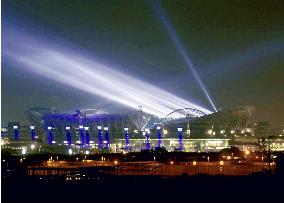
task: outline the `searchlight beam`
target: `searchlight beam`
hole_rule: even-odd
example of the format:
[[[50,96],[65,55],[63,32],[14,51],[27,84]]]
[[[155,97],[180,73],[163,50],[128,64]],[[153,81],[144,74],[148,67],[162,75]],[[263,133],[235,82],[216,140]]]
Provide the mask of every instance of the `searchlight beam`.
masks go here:
[[[34,73],[53,80],[78,89],[85,92],[102,97],[127,106],[136,109],[139,105],[143,106],[143,111],[161,118],[176,109],[183,108],[192,108],[197,109],[207,114],[211,114],[212,112],[200,106],[187,101],[168,92],[129,75],[118,71],[114,68],[91,59],[82,56],[74,51],[59,48],[54,46],[50,46],[51,42],[42,44],[40,40],[32,38],[25,40],[11,37],[5,43],[7,48],[4,47],[3,55],[13,62],[17,62],[21,67]]]
[[[173,42],[176,48],[181,55],[188,68],[189,68],[199,85],[207,98],[215,111],[216,113],[217,111],[217,110],[214,104],[199,75],[197,71],[190,58],[186,52],[185,48],[182,44],[173,26],[167,16],[165,12],[161,6],[158,1],[152,0],[154,1],[150,1],[152,6],[156,12],[158,16],[166,30],[169,36]]]

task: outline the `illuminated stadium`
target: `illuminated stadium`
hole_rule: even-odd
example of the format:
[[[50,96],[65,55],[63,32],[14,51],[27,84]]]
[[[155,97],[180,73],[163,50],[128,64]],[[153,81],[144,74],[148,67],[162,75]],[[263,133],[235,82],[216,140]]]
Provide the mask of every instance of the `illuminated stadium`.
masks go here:
[[[248,106],[243,106],[232,109],[224,110],[214,113],[208,115],[200,111],[187,108],[176,110],[162,118],[144,113],[141,107],[135,113],[131,112],[127,114],[115,114],[96,109],[85,109],[62,113],[53,111],[55,109],[39,108],[33,108],[28,111],[29,118],[32,126],[12,126],[10,136],[3,147],[29,151],[29,144],[40,151],[42,146],[49,146],[49,150],[61,147],[65,153],[72,149],[79,153],[90,150],[90,153],[97,153],[101,150],[106,150],[109,152],[116,152],[139,151],[147,149],[154,149],[158,147],[163,147],[170,151],[202,152],[217,151],[232,145],[238,146],[238,142],[246,143],[247,147],[255,142],[255,134],[260,132],[255,123],[251,121],[252,116],[254,112],[254,107]],[[277,142],[278,150],[282,150],[282,141]],[[273,134],[278,134],[282,129],[277,129]],[[243,143],[239,147],[244,147]],[[31,140],[32,134],[34,138]]]
[[[238,108],[232,110],[222,111],[208,115],[202,111],[190,108],[180,109],[176,110],[162,118],[144,113],[140,107],[136,113],[122,114],[111,114],[102,110],[94,109],[89,109],[77,110],[72,113],[70,112],[61,113],[42,108],[34,108],[29,110],[29,117],[31,121],[36,127],[38,132],[45,132],[40,136],[45,143],[48,142],[48,128],[52,127],[53,139],[54,143],[66,143],[66,127],[70,127],[70,136],[73,144],[80,143],[80,126],[88,127],[91,144],[92,142],[96,147],[98,143],[99,126],[108,128],[110,147],[115,146],[115,150],[125,148],[125,132],[124,128],[128,128],[130,149],[139,150],[145,148],[146,140],[145,131],[149,132],[150,147],[155,148],[158,144],[158,137],[159,131],[162,140],[160,145],[170,150],[178,149],[179,141],[177,128],[182,128],[183,134],[183,149],[187,151],[196,151],[205,150],[206,146],[211,143],[213,149],[217,150],[228,145],[228,140],[236,134],[241,134],[242,129],[252,129],[249,121],[255,108],[246,106]],[[245,134],[253,134],[250,130]],[[214,138],[217,141],[214,143]]]

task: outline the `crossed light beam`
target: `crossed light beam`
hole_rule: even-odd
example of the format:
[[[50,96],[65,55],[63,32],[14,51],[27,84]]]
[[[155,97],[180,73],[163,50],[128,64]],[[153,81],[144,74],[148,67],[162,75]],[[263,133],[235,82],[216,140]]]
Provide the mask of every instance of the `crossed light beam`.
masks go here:
[[[186,50],[178,36],[178,35],[176,31],[168,18],[166,13],[160,4],[158,0],[150,0],[150,2],[154,10],[161,21],[167,32],[169,36],[173,42],[176,48],[183,58],[183,59],[187,66],[190,70],[201,88],[216,113],[217,111],[217,110],[214,104],[199,75],[195,67],[190,58],[186,52]]]
[[[5,42],[3,53],[11,61],[15,61],[24,68],[34,73],[89,93],[100,96],[135,109],[140,105],[143,106],[143,111],[156,116],[162,117],[176,109],[183,108],[193,108],[201,111],[207,114],[211,114],[212,112],[200,106],[187,101],[168,92],[129,75],[118,71],[111,67],[89,58],[85,57],[74,51],[57,48],[50,43],[36,39],[28,39],[24,40],[12,36],[8,36],[9,39]],[[182,115],[176,115],[178,118]],[[197,117],[201,115],[196,114]]]

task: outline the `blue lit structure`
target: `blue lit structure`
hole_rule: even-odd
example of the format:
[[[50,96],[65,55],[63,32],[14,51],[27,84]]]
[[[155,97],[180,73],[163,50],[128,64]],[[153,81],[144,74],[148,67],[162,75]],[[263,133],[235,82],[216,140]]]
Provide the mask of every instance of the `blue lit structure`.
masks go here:
[[[179,150],[183,150],[183,139],[182,130],[184,129],[181,128],[177,128],[178,132],[179,142]]]
[[[97,126],[98,130],[98,148],[101,149],[102,147],[102,127],[101,126]]]
[[[150,131],[148,130],[149,129],[145,130],[146,144],[146,149],[149,150],[150,150],[150,139],[149,141],[150,135],[149,137]]]
[[[51,145],[53,141],[53,136],[52,127],[49,126],[47,129],[48,129],[48,144]]]
[[[80,136],[80,146],[82,147],[84,144],[84,139],[85,141],[84,134],[84,130],[82,125],[79,126]]]
[[[106,148],[109,148],[109,128],[108,127],[104,127],[105,139],[106,144],[105,142],[106,145]]]
[[[14,132],[14,139],[17,141],[19,139],[18,126],[13,126]]]
[[[125,149],[129,149],[129,135],[128,128],[124,128],[125,134]]]
[[[69,126],[74,129],[78,129],[78,134],[80,135],[80,130],[77,125],[87,126],[89,127],[88,132],[91,137],[92,134],[97,134],[97,125],[103,126],[107,126],[113,130],[112,136],[115,137],[120,138],[124,137],[124,133],[120,131],[124,126],[129,124],[129,118],[127,114],[91,114],[86,115],[67,113],[62,113],[58,114],[42,114],[43,126],[45,130],[48,126],[52,126],[56,132],[56,142],[62,142],[66,140],[65,130],[65,126]],[[86,136],[86,129],[84,133]],[[85,139],[85,143],[87,139],[86,137]],[[91,140],[90,136],[88,139]]]
[[[157,144],[157,148],[160,148],[161,146],[161,128],[159,125],[157,128],[157,140],[158,138]]]
[[[86,136],[85,135],[86,142],[86,146],[89,146],[90,142],[89,129],[89,127],[84,127],[85,132]]]
[[[66,139],[69,146],[70,146],[72,142],[71,137],[70,131],[70,127],[66,127],[65,130],[66,128]]]
[[[31,132],[31,140],[34,141],[35,137],[35,126],[30,126]]]
[[[117,120],[120,122],[127,122],[128,118],[128,115],[124,114],[97,114],[88,116],[68,113],[62,113],[60,114],[44,114],[43,113],[42,118],[46,124],[51,123],[57,124],[58,125],[63,122],[77,124],[79,123],[84,126],[90,126],[95,123],[100,123],[104,124],[108,122],[113,122]]]

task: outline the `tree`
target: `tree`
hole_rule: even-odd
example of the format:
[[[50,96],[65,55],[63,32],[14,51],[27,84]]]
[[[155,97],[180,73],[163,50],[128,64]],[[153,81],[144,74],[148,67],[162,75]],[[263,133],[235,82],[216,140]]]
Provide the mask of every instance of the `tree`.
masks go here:
[[[266,155],[269,166],[269,171],[271,171],[271,160],[272,150],[273,152],[276,148],[271,145],[271,142],[276,139],[275,138],[274,136],[269,136],[268,138],[262,137],[258,138],[255,144],[257,152],[263,157]]]

